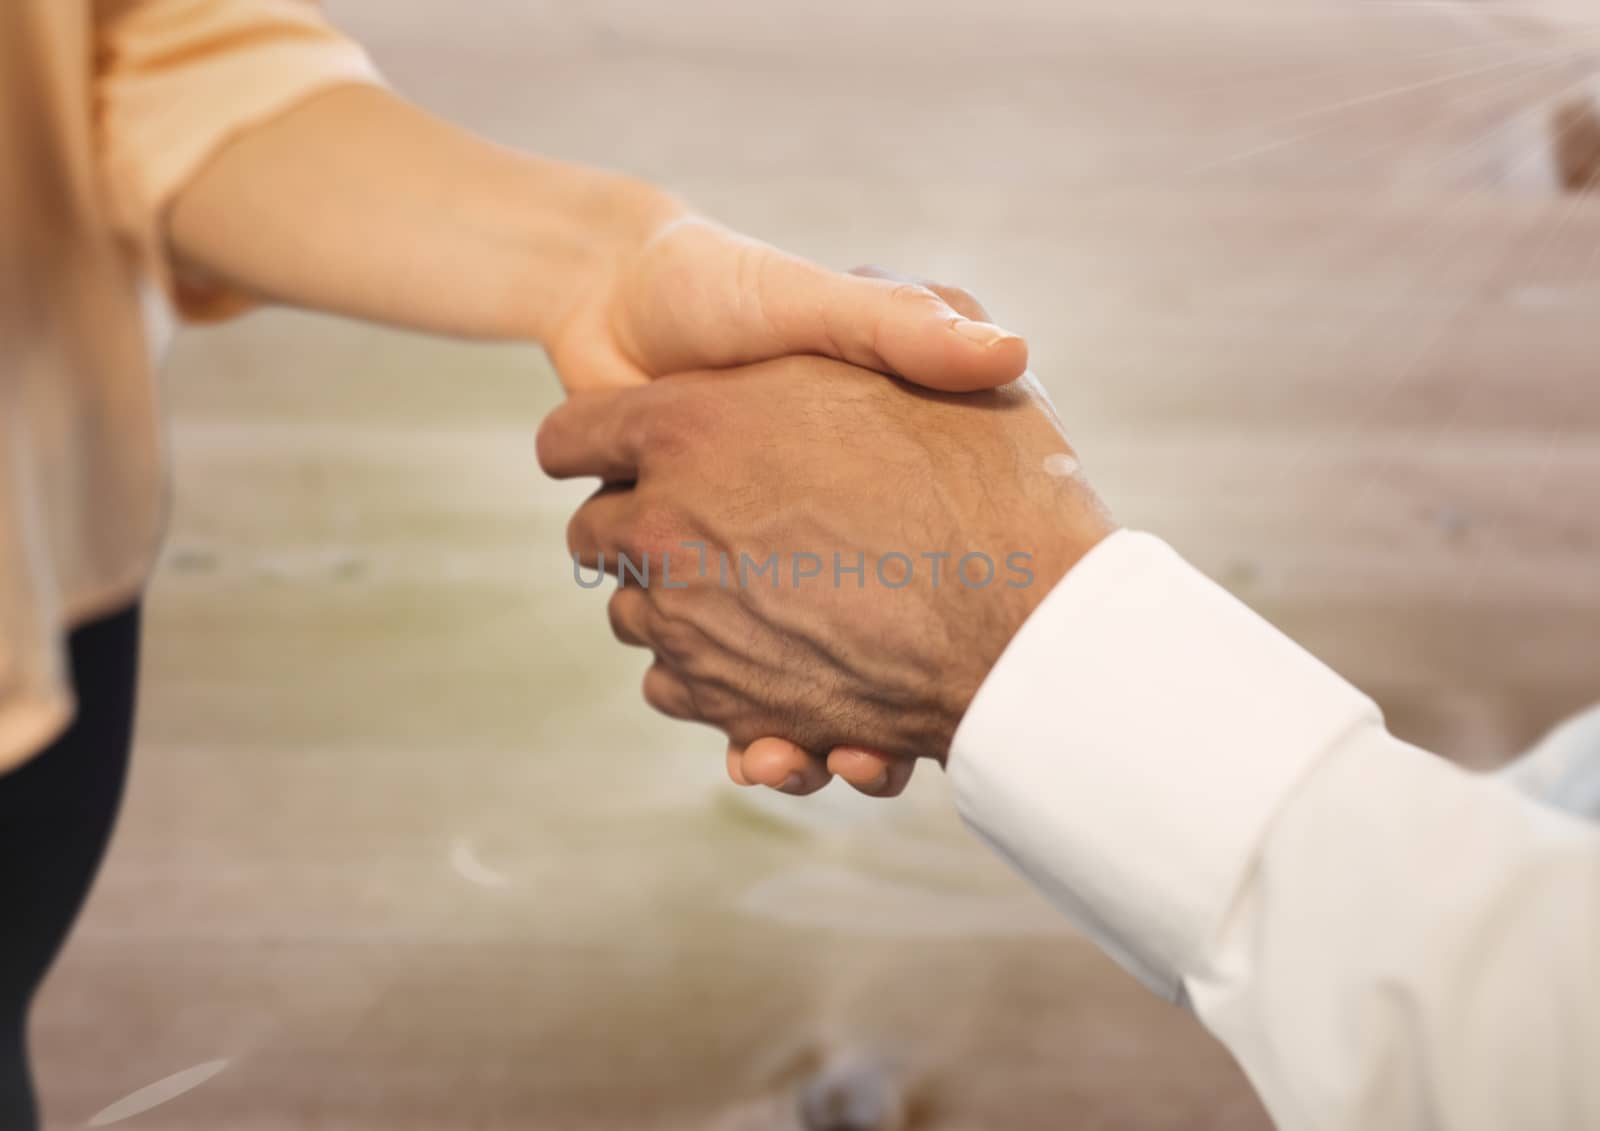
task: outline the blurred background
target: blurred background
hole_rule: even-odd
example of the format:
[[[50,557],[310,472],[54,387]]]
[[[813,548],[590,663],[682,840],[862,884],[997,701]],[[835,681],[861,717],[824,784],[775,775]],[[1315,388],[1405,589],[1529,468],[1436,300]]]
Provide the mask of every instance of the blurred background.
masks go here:
[[[923,772],[903,803],[876,805],[836,788],[811,801],[739,792],[725,782],[717,736],[651,716],[637,696],[645,656],[612,643],[599,594],[572,585],[561,532],[586,486],[545,482],[533,462],[533,433],[559,390],[539,350],[457,344],[283,311],[184,335],[167,374],[178,485],[173,535],[150,601],[140,728],[128,807],[92,901],[35,1014],[42,1096],[58,1127],[336,1129],[1262,1128],[1265,1120],[1230,1060],[1182,1012],[1147,997],[962,832],[938,772]],[[735,227],[840,268],[868,261],[965,285],[1023,334],[1092,477],[1124,523],[1156,531],[1382,702],[1398,734],[1476,766],[1493,766],[1595,695],[1600,669],[1600,194],[1600,113],[1593,104],[1600,32],[1588,5],[1425,0],[990,0],[811,0],[807,3],[331,0],[330,11],[416,101],[509,144],[649,176]]]

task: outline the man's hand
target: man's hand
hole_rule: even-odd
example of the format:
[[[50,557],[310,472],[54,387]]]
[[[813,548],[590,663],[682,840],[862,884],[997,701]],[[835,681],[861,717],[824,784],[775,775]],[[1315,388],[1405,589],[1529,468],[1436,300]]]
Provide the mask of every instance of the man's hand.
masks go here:
[[[644,683],[646,700],[669,716],[712,723],[740,746],[782,734],[819,759],[839,746],[866,746],[906,763],[920,755],[943,759],[965,709],[1011,636],[1056,581],[1114,526],[1085,481],[1047,403],[1030,378],[998,390],[959,396],[929,392],[846,365],[814,358],[793,358],[724,373],[682,375],[635,389],[577,394],[548,417],[538,439],[541,465],[556,477],[597,476],[606,484],[575,515],[568,530],[575,561],[625,575],[608,609],[616,636],[657,655]]]

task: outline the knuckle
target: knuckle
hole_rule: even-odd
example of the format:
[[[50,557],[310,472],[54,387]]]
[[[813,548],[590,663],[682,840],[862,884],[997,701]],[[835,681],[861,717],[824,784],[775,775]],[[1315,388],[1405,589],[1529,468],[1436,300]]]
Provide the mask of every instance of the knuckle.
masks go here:
[[[695,602],[684,600],[684,592],[675,588],[666,588],[662,583],[662,577],[652,577],[652,586],[650,590],[650,611],[657,625],[677,624],[696,614]]]
[[[930,304],[942,305],[942,301],[936,293],[924,284],[913,282],[903,282],[895,285],[891,292],[891,298],[895,301],[905,303],[912,303],[925,305]]]
[[[667,661],[684,681],[705,692],[709,705],[720,705],[731,699],[732,689],[727,682],[730,672],[737,672],[737,663],[691,620],[682,617],[665,615],[652,608],[648,635],[650,645],[660,657]]]
[[[629,438],[637,449],[655,454],[671,454],[687,442],[692,422],[691,415],[680,396],[658,395],[647,412],[641,412],[629,420],[628,427],[633,430]]]
[[[563,426],[559,409],[545,416],[537,431],[535,441],[536,459],[541,469],[546,475],[555,476],[561,471],[558,459],[563,440]]]
[[[725,670],[725,665],[721,657],[714,652],[703,635],[696,633],[692,639],[678,640],[677,661],[686,677],[700,686],[710,688],[716,686]],[[715,692],[711,692],[714,701],[720,702]]]
[[[671,717],[686,718],[691,715],[691,702],[674,676],[658,664],[652,666],[646,671],[642,684],[642,695],[648,705],[659,712]]]
[[[653,668],[645,674],[641,687],[641,695],[648,707],[660,713],[670,716],[674,714],[668,701],[657,680],[652,677]]]
[[[726,728],[741,715],[740,706],[737,699],[719,685],[690,678],[686,683],[697,717]]]
[[[969,290],[963,287],[952,285],[943,285],[944,299],[948,305],[970,317],[986,318],[987,314],[981,301]]]
[[[702,672],[705,661],[703,650],[705,639],[687,620],[680,617],[665,616],[657,613],[649,629],[650,640],[656,650],[675,664],[684,668],[691,674]]]
[[[637,590],[618,587],[607,602],[607,615],[614,638],[626,644],[639,645],[646,642],[639,627],[641,608],[639,602],[644,601],[644,595]]]
[[[616,440],[621,450],[630,453],[637,453],[641,463],[650,448],[649,440],[653,426],[647,416],[640,414],[632,414],[616,425]]]
[[[589,526],[587,516],[584,508],[580,507],[568,520],[565,533],[566,543],[569,553],[576,554],[584,552],[589,546]]]
[[[686,537],[687,525],[675,507],[663,502],[655,501],[641,505],[626,525],[623,545],[625,550],[639,557],[659,563],[682,543]]]

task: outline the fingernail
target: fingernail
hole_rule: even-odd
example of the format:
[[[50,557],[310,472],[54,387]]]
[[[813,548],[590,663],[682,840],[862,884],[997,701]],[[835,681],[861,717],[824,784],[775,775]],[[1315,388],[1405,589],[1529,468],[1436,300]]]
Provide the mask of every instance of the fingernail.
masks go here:
[[[790,773],[779,788],[783,792],[790,794],[797,794],[802,791],[804,784],[804,777],[797,771]]]
[[[887,786],[889,779],[889,772],[887,767],[863,787],[869,792],[874,793],[880,792]]]
[[[986,348],[992,347],[1004,341],[1017,339],[1017,335],[1005,331],[993,324],[965,319],[958,319],[950,324],[955,333]]]

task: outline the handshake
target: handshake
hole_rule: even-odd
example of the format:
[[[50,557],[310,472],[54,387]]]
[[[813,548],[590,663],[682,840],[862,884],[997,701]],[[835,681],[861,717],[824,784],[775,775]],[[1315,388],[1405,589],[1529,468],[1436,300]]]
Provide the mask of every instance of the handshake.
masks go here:
[[[654,653],[642,690],[649,704],[670,717],[710,724],[728,736],[728,773],[736,783],[810,794],[837,774],[865,793],[890,797],[903,789],[919,756],[944,761],[966,709],[1014,633],[1060,578],[1115,526],[1081,473],[1051,406],[1030,374],[997,390],[939,393],[836,360],[793,356],[738,368],[681,374],[632,388],[579,391],[547,418],[537,440],[540,464],[556,478],[595,477],[601,486],[575,513],[566,532],[577,583],[594,589],[606,573],[617,578],[607,611],[616,638]]]

